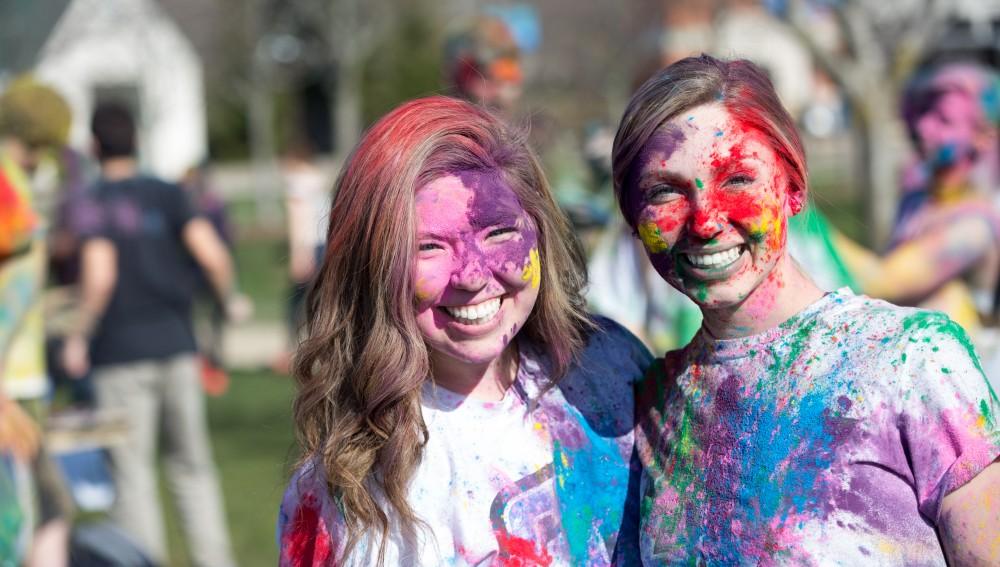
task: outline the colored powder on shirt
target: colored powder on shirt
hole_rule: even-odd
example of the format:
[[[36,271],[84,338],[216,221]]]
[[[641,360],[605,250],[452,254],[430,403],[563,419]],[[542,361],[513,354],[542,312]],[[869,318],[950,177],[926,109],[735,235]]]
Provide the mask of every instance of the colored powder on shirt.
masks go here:
[[[495,533],[500,549],[498,560],[498,567],[545,567],[552,564],[552,557],[543,549],[539,550],[535,544],[528,540],[514,536],[498,529]]]

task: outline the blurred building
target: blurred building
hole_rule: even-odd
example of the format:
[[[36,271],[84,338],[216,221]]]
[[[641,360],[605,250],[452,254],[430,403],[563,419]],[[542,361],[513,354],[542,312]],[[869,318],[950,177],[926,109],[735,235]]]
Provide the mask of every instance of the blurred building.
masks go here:
[[[952,0],[952,4],[946,14],[940,36],[925,59],[927,63],[973,59],[1000,69],[1000,0]]]
[[[831,135],[840,125],[835,115],[842,103],[836,90],[815,66],[810,52],[793,30],[776,16],[770,3],[757,0],[723,0],[716,2],[704,2],[697,0],[663,0],[664,17],[660,45],[663,63],[668,64],[684,57],[706,53],[729,58],[747,58],[758,64],[768,72],[783,103],[794,117],[807,119],[806,130],[817,135]],[[823,44],[835,44],[838,40],[834,23],[820,11],[815,13],[815,34]]]
[[[14,55],[0,61],[0,67],[7,76],[28,71],[60,91],[71,105],[74,114],[70,143],[80,149],[87,149],[90,141],[89,118],[96,104],[106,101],[121,102],[132,108],[139,126],[139,156],[143,167],[167,179],[177,179],[189,167],[203,161],[207,150],[206,119],[201,63],[187,39],[154,0],[17,0],[2,5],[0,15],[5,23],[0,45],[15,44],[22,46]],[[12,26],[10,22],[26,24]]]

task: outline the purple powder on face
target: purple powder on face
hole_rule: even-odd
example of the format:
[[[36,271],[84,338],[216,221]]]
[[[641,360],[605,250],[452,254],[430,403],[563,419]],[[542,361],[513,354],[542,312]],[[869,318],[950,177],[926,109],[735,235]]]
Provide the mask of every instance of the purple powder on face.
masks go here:
[[[524,212],[518,197],[505,181],[499,169],[486,170],[463,171],[456,174],[464,186],[472,190],[474,195],[470,208],[470,225],[477,230],[498,225],[513,225]]]
[[[671,125],[667,125],[655,132],[642,148],[630,166],[623,193],[625,201],[625,209],[633,223],[644,204],[644,199],[638,187],[639,173],[648,167],[653,160],[668,161],[680,144],[684,142],[686,138],[681,128]]]
[[[466,170],[453,173],[473,194],[469,207],[469,224],[476,232],[493,227],[497,229],[517,228],[521,238],[512,238],[491,250],[481,252],[485,261],[495,269],[503,269],[511,263],[518,268],[523,267],[532,248],[537,248],[537,229],[519,201],[517,195],[504,179],[501,171],[497,169],[487,170]],[[467,244],[466,249],[480,251],[472,237]]]

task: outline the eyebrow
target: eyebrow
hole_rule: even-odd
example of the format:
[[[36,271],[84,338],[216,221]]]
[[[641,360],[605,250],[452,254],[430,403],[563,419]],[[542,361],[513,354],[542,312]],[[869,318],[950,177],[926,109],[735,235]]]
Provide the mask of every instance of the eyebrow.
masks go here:
[[[431,239],[444,241],[448,240],[448,238],[436,232],[432,231],[421,230],[417,232],[417,239]]]
[[[518,211],[514,211],[505,209],[493,209],[476,215],[470,221],[470,226],[476,230],[481,230],[490,227],[503,224],[515,225],[521,215]]]
[[[669,171],[650,171],[640,176],[636,186],[642,189],[648,189],[642,185],[651,181],[661,181],[676,185],[683,187],[689,186],[693,183],[684,177],[673,172]]]

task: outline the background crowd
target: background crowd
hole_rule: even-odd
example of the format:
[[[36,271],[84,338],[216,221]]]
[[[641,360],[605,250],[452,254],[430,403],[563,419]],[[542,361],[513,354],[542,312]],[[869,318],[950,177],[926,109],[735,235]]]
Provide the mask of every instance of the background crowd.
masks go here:
[[[788,227],[793,256],[824,290],[848,286],[859,293],[943,311],[969,331],[995,389],[1000,383],[1000,43],[1000,1],[751,1],[634,0],[601,7],[549,0],[531,2],[310,0],[238,2],[227,0],[66,0],[10,3],[0,11],[0,181],[0,565],[63,565],[86,560],[179,565],[275,564],[273,523],[293,452],[288,371],[298,338],[302,303],[324,246],[331,188],[340,164],[364,128],[393,105],[418,95],[444,92],[483,104],[529,132],[560,202],[586,246],[590,271],[589,306],[624,324],[657,353],[686,344],[701,323],[697,308],[653,273],[636,238],[614,209],[609,166],[613,127],[633,90],[660,67],[694,53],[747,57],[765,67],[806,138],[814,203]],[[160,491],[176,504],[159,509]]]

